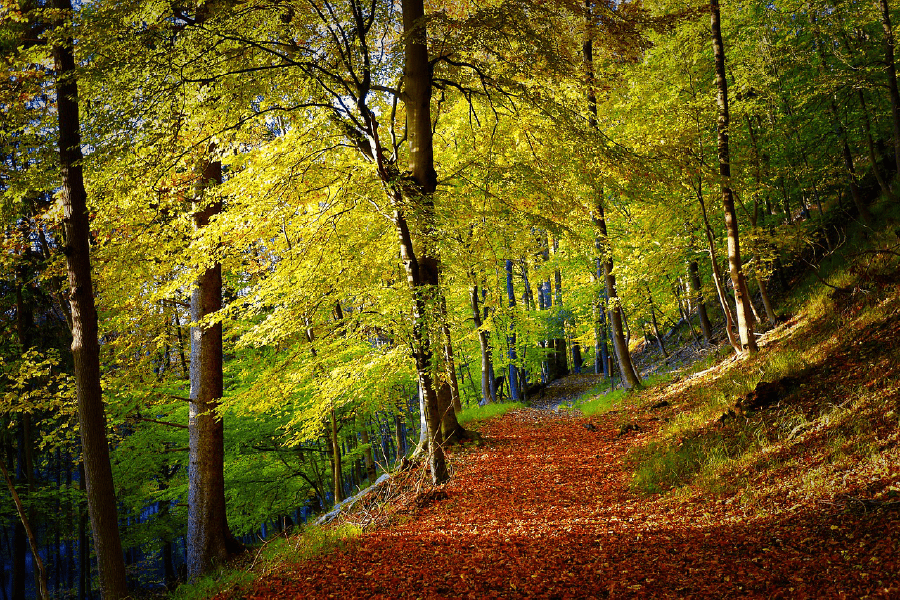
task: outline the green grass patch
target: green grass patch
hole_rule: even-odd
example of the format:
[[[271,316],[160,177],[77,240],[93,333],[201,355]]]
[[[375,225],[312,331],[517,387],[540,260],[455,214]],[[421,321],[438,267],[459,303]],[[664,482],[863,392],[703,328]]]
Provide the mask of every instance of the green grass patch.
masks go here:
[[[583,401],[579,401],[577,408],[586,416],[596,416],[601,415],[619,406],[626,397],[628,392],[624,390],[609,391],[611,392],[601,393],[593,397],[586,395],[582,398],[591,398]]]
[[[259,546],[248,548],[247,552],[231,564],[221,567],[213,572],[178,587],[170,597],[176,600],[197,600],[206,599],[224,592],[231,596],[241,596],[241,590],[246,589],[257,579],[280,568],[332,552],[344,546],[349,540],[361,534],[360,528],[350,525],[341,525],[334,527],[307,527],[298,534],[287,537],[276,537]]]
[[[463,425],[483,421],[500,416],[514,410],[525,408],[524,404],[520,402],[513,402],[509,403],[490,403],[483,406],[476,406],[467,408],[457,415],[458,422]]]

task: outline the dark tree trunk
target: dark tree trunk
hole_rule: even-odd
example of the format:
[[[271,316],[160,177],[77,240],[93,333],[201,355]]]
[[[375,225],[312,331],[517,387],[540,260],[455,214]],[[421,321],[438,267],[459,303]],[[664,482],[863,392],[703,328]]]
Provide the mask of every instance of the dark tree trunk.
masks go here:
[[[608,247],[609,243],[603,207],[602,199],[598,196],[595,212],[594,222],[604,246],[603,268],[606,285],[606,294],[609,301],[609,307],[608,314],[610,318],[613,344],[624,387],[628,389],[641,387],[641,381],[633,364],[625,335],[623,315],[617,294],[615,276],[613,272],[613,261]]]
[[[441,298],[441,327],[444,340],[444,354],[445,368],[451,390],[451,397],[453,409],[456,413],[461,412],[462,410],[459,388],[459,382],[457,377],[452,339],[447,315],[446,302],[445,298],[442,293]]]
[[[655,305],[649,285],[645,283],[645,285],[648,295],[648,300],[651,312],[651,319],[654,335],[661,352],[667,359],[669,355],[665,347],[657,321]]]
[[[753,329],[753,321],[749,306],[749,297],[741,262],[739,236],[739,228],[730,181],[731,175],[729,145],[729,109],[726,78],[724,45],[722,40],[718,0],[710,0],[712,37],[714,53],[717,91],[718,117],[717,123],[719,172],[721,179],[721,190],[727,236],[729,265],[736,298],[738,330],[742,352],[756,352],[758,349]]]
[[[57,76],[57,107],[59,126],[59,152],[61,172],[61,193],[64,209],[65,250],[72,317],[72,346],[78,411],[87,489],[88,506],[100,574],[100,584],[104,599],[125,598],[128,594],[121,543],[119,535],[117,509],[106,432],[106,423],[101,389],[98,326],[91,276],[89,219],[86,204],[87,197],[83,180],[76,64],[70,39],[52,48]],[[54,0],[53,7],[68,12],[73,9],[70,0]]]
[[[37,540],[29,522],[26,512],[4,463],[0,460],[0,467],[9,491],[16,507],[17,513],[26,533],[31,551],[35,568],[39,597],[45,600],[49,600],[50,596],[48,591],[46,571],[38,549]]]
[[[598,232],[595,243],[603,271],[603,278],[605,282],[606,296],[609,308],[607,312],[611,322],[613,344],[625,388],[629,389],[641,386],[641,381],[633,365],[624,333],[622,314],[617,295],[615,277],[613,273],[613,262],[607,230],[603,202],[603,193],[601,189],[596,196],[593,220]],[[588,105],[590,113],[590,125],[597,128],[597,111],[596,98],[594,90],[593,49],[591,19],[589,18],[586,38],[583,44],[583,59],[588,81]]]
[[[189,415],[189,480],[188,503],[187,558],[188,577],[192,579],[224,563],[229,554],[240,551],[240,544],[231,536],[227,523],[224,481],[224,427],[217,411],[223,391],[223,347],[221,322],[191,327],[191,399]],[[220,263],[215,263],[199,275],[191,300],[192,320],[197,323],[222,309],[222,272]],[[222,208],[221,201],[209,198],[209,189],[221,183],[221,162],[209,160],[202,169],[197,193],[198,201],[194,215],[194,227],[201,231]]]
[[[432,253],[428,240],[434,225],[433,196],[437,183],[433,154],[431,107],[432,87],[432,67],[428,56],[426,23],[423,0],[401,0],[403,26],[405,67],[402,98],[407,112],[407,130],[409,153],[409,170],[412,181],[403,186],[402,190],[397,189],[397,176],[387,182],[393,186],[394,218],[402,259],[414,300],[413,353],[419,380],[423,390],[428,430],[428,456],[432,481],[435,485],[445,483],[449,478],[443,447],[443,439],[438,395],[432,374],[433,352],[428,333],[428,319],[438,295],[440,265]],[[422,244],[417,255],[403,206],[407,206],[421,217],[423,225],[419,233]]]
[[[470,298],[473,315],[473,320],[478,332],[481,357],[481,386],[483,403],[493,403],[497,401],[493,378],[493,369],[489,333],[483,329],[483,324],[479,307],[479,287],[474,284],[470,290]]]
[[[368,447],[363,452],[367,476],[367,478],[370,484],[374,483],[376,479],[377,471],[368,431],[366,424],[364,422],[360,432],[360,441],[362,445]]]
[[[709,344],[712,340],[712,327],[708,316],[705,299],[702,294],[702,285],[700,279],[698,263],[694,260],[690,260],[688,268],[688,285],[696,308],[700,323],[701,330],[705,340]]]
[[[518,369],[515,363],[517,361],[516,348],[516,337],[514,317],[514,312],[516,305],[513,279],[512,260],[507,259],[505,263],[507,296],[510,310],[510,320],[508,328],[507,340],[508,350],[508,378],[510,393],[510,400],[518,402],[521,401],[521,394],[518,376]]]
[[[329,442],[331,447],[332,465],[332,488],[334,496],[334,503],[337,504],[341,502],[345,499],[342,476],[343,471],[342,466],[342,455],[338,433],[336,414],[334,408],[330,412],[329,435]]]

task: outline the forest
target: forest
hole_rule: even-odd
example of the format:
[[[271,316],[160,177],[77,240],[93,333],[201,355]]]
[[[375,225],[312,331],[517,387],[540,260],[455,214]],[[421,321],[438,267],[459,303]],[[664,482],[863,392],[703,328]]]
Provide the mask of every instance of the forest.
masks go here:
[[[463,415],[504,403],[540,404],[560,381],[590,380],[595,398],[620,398],[622,416],[692,353],[736,365],[732,381],[777,362],[783,391],[817,380],[812,357],[792,371],[770,345],[814,295],[802,280],[843,307],[819,308],[835,331],[897,332],[900,195],[900,107],[892,27],[899,14],[886,0],[710,0],[5,0],[0,7],[0,55],[6,71],[0,86],[0,467],[0,598],[120,598],[162,595],[199,578],[353,496],[386,474],[418,472],[433,501],[453,487],[462,451],[506,430],[500,425],[483,426]],[[880,451],[897,459],[897,336],[884,334],[884,361],[843,368],[861,383],[877,380],[891,421]],[[726,428],[745,415],[737,383],[707,416]],[[872,507],[896,507],[896,462],[891,478]],[[629,457],[638,486],[653,442]],[[618,435],[646,436],[647,422],[616,422]],[[710,448],[679,430],[677,448]],[[671,483],[644,485],[648,493],[666,492]],[[797,420],[791,440],[811,427]],[[653,395],[660,407],[676,400]]]

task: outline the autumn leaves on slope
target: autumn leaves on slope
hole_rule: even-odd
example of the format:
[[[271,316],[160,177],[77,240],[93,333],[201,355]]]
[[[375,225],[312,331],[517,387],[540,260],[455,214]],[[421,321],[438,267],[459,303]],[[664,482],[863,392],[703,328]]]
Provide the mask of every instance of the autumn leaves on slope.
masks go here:
[[[807,506],[775,516],[758,516],[736,502],[679,503],[641,496],[629,490],[631,471],[622,463],[626,451],[650,432],[619,435],[620,415],[608,414],[592,420],[595,430],[585,427],[587,419],[523,409],[488,424],[483,431],[489,442],[486,447],[462,450],[453,457],[457,472],[439,499],[419,508],[411,502],[405,514],[395,515],[394,524],[363,535],[344,549],[258,581],[252,589],[242,591],[242,598],[322,598],[338,592],[343,598],[384,597],[523,597],[692,596],[715,597],[780,594],[792,597],[862,595],[900,588],[895,552],[900,516],[895,511],[876,518],[866,514],[848,515]],[[876,574],[857,567],[868,563]]]

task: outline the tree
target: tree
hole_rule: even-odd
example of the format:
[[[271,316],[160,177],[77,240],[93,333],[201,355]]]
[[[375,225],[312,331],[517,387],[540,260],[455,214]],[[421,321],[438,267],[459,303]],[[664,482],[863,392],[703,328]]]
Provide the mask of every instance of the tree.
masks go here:
[[[728,94],[725,67],[725,54],[721,31],[719,5],[717,0],[710,0],[712,38],[715,60],[718,114],[717,126],[718,136],[718,152],[720,184],[727,233],[729,266],[737,305],[737,317],[741,346],[744,352],[756,352],[758,348],[753,329],[753,319],[749,305],[750,300],[745,276],[742,270],[739,235],[739,227],[730,180],[731,170],[729,147],[729,117]]]
[[[91,275],[90,252],[90,227],[82,167],[83,157],[81,149],[78,89],[75,60],[70,37],[54,40],[53,53],[57,79],[57,107],[59,127],[59,156],[61,171],[61,196],[65,212],[66,259],[72,320],[72,342],[77,400],[89,510],[95,550],[98,558],[101,591],[107,599],[123,598],[128,595],[121,543],[119,535],[116,502],[110,462],[100,376],[100,354],[97,317]],[[68,15],[72,10],[71,0],[54,0],[54,7]],[[63,29],[59,23],[55,35],[60,35]]]

